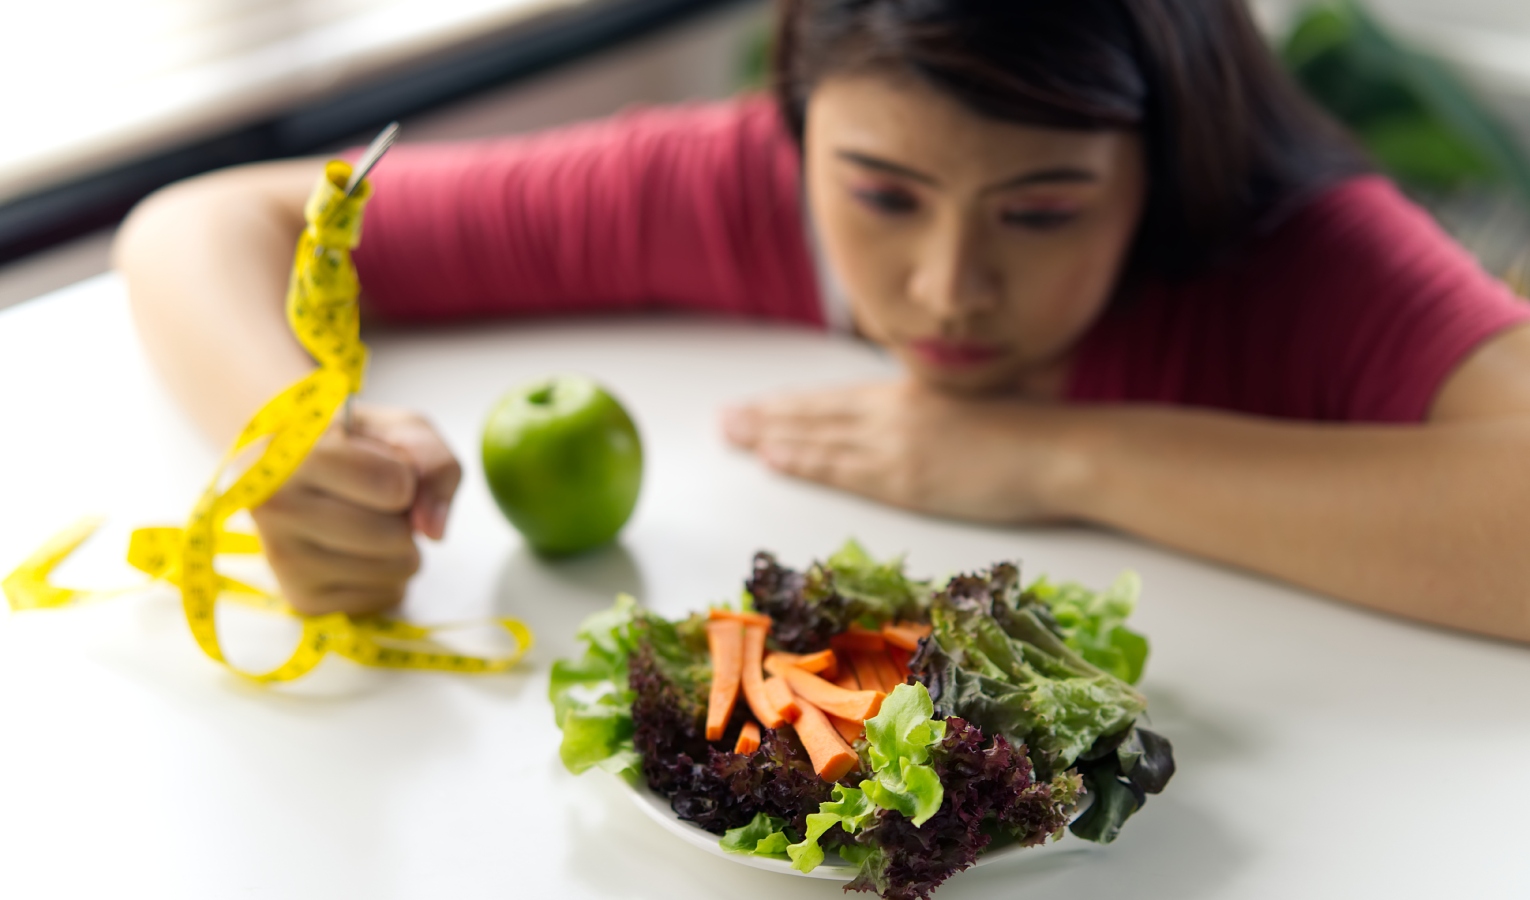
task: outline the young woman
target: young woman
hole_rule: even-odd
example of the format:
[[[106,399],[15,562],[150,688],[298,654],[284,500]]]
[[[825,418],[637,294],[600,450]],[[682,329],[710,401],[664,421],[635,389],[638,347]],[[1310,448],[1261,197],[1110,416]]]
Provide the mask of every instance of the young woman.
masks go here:
[[[1366,164],[1286,80],[1237,0],[788,0],[780,6],[776,98],[641,112],[537,136],[445,146],[398,147],[379,169],[358,260],[367,314],[417,323],[466,316],[680,308],[853,327],[905,363],[908,379],[769,399],[724,415],[726,435],[778,470],[935,515],[1004,523],[1065,519],[1095,522],[1399,615],[1524,641],[1530,633],[1530,423],[1530,312]],[[245,167],[174,186],[144,203],[125,226],[117,249],[144,340],[172,388],[213,438],[227,439],[261,401],[310,367],[281,316],[286,272],[316,165],[306,161]],[[440,538],[460,472],[449,448],[411,411],[358,406],[359,435],[331,431],[294,481],[255,514],[279,580],[298,609],[368,612],[396,604],[417,564],[415,534]]]

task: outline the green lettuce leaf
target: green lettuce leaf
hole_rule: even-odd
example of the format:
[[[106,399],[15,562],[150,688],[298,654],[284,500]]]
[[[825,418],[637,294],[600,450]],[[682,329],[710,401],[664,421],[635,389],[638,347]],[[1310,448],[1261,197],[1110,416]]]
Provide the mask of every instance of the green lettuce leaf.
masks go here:
[[[566,701],[562,739],[559,750],[560,759],[571,773],[579,774],[620,754],[633,753],[632,742],[633,726],[630,701],[614,693],[607,693],[590,702]]]
[[[917,828],[937,812],[943,799],[942,785],[933,768],[929,764],[930,748],[938,744],[945,735],[945,722],[933,719],[933,704],[924,685],[897,685],[884,701],[879,713],[865,722],[869,758],[874,772],[873,778],[863,781],[860,786],[870,800],[880,808],[895,810],[912,820]]]
[[[1066,769],[1102,736],[1122,732],[1145,708],[1145,699],[1125,681],[1094,665],[1055,634],[1034,605],[1026,604],[1015,589],[1018,573],[1013,566],[999,565],[986,576],[958,576],[935,598],[932,608],[933,635],[914,664],[931,693],[939,716],[955,715],[1028,747],[1033,760],[1051,772]]]
[[[790,840],[784,829],[786,824],[785,820],[760,812],[747,825],[727,830],[720,842],[720,846],[727,852],[784,859],[788,858],[787,852]]]
[[[853,834],[867,824],[877,809],[862,790],[835,785],[832,799],[821,804],[819,812],[806,816],[807,832],[802,841],[787,847],[786,851],[793,864],[794,868],[807,874],[823,862],[825,854],[819,843],[824,834],[837,824],[846,832]]]
[[[1141,588],[1140,578],[1134,571],[1122,572],[1111,586],[1102,592],[1095,592],[1075,583],[1053,585],[1043,577],[1028,588],[1021,602],[1032,600],[1045,604],[1059,633],[1067,645],[1093,665],[1130,684],[1139,682],[1149,651],[1148,642],[1144,636],[1126,627],[1125,622],[1135,609]]]
[[[850,835],[867,826],[879,809],[894,811],[909,819],[916,829],[939,811],[945,794],[939,777],[930,763],[931,749],[939,745],[946,733],[946,722],[933,719],[934,707],[924,685],[898,685],[884,701],[878,714],[865,722],[872,777],[862,781],[858,789],[835,785],[833,798],[807,817],[807,833],[803,840],[786,848],[794,867],[806,874],[823,862],[825,854],[818,841],[837,824]],[[852,864],[863,864],[877,848],[848,844],[839,847],[839,854]]]
[[[873,629],[895,619],[924,620],[932,592],[931,583],[906,576],[901,556],[880,563],[872,558],[861,545],[851,539],[825,561],[800,572],[781,565],[769,552],[756,554],[753,574],[746,586],[756,610],[771,616],[774,622],[772,637],[777,647],[793,652],[811,652],[827,647],[830,638],[855,623]]]
[[[584,642],[586,651],[579,660],[559,659],[552,664],[549,687],[549,698],[554,706],[555,721],[561,728],[571,707],[580,704],[577,688],[600,688],[606,685],[625,687],[626,661],[633,647],[631,625],[638,610],[635,598],[626,594],[619,594],[612,608],[595,613],[585,619],[576,633],[576,638]]]
[[[630,780],[636,777],[641,765],[633,746],[632,694],[627,688],[627,660],[634,646],[633,623],[642,617],[660,620],[643,612],[630,595],[619,595],[612,608],[590,615],[581,625],[576,636],[585,643],[585,652],[579,660],[556,660],[552,667],[549,688],[555,720],[563,732],[558,755],[568,770],[577,775],[596,765]]]
[[[868,627],[878,627],[893,620],[921,618],[930,596],[929,583],[908,578],[904,570],[904,559],[902,555],[878,563],[855,539],[850,539],[825,561],[824,566],[831,572],[834,590],[850,601],[859,623]]]

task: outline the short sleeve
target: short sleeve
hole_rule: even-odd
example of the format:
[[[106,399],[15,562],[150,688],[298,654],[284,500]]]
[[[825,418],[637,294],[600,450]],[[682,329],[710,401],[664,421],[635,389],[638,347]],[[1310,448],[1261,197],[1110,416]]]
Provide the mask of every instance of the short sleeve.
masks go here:
[[[1492,276],[1386,179],[1366,175],[1329,188],[1218,268],[1188,282],[1143,284],[1112,306],[1080,344],[1069,388],[1069,398],[1081,402],[1145,402],[1213,408],[1261,416],[1313,421],[1406,423],[1423,421],[1443,383],[1464,358],[1493,335],[1530,319],[1530,307]]]
[[[1280,253],[1292,267],[1293,299],[1303,311],[1298,325],[1307,349],[1293,361],[1321,375],[1316,400],[1328,417],[1348,421],[1423,422],[1446,379],[1478,345],[1504,329],[1530,319],[1530,308],[1439,228],[1432,218],[1384,179],[1371,177],[1358,180],[1323,198],[1288,229],[1289,251]]]
[[[803,226],[798,153],[771,103],[762,97],[719,103],[629,111],[611,118],[526,136],[463,143],[396,147],[376,169],[361,243],[355,255],[368,313],[395,320],[435,320],[479,316],[683,309],[824,323],[815,269]]]

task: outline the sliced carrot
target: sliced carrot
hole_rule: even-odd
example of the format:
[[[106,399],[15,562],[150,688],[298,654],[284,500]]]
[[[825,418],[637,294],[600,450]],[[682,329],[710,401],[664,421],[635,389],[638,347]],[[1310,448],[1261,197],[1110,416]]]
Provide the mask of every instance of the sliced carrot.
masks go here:
[[[743,668],[743,650],[744,624],[735,620],[719,619],[709,621],[706,626],[713,671],[706,720],[706,738],[710,741],[721,740],[732,714],[738,696]]]
[[[765,658],[765,671],[780,675],[779,668],[785,665],[791,665],[808,672],[819,674],[831,680],[837,672],[837,658],[833,650],[825,650],[810,654],[796,654],[781,652],[772,652]]]
[[[766,682],[761,673],[762,660],[767,629],[759,624],[742,625],[742,686],[746,702],[760,723],[771,729],[778,728],[792,720],[771,698],[766,688]]]
[[[722,608],[710,608],[707,616],[711,620],[734,620],[749,624],[764,625],[767,629],[773,624],[773,620],[768,616],[763,614],[746,612]]]
[[[874,657],[883,655],[880,651],[876,652],[868,651],[853,651],[848,654],[849,662],[856,675],[858,682],[867,689],[880,690],[885,690],[882,677],[874,662]]]
[[[904,683],[907,676],[907,668],[900,669],[894,666],[889,656],[885,653],[871,655],[871,659],[878,672],[882,689],[887,693],[891,693],[897,685]]]
[[[898,673],[904,677],[909,673],[909,666],[913,653],[905,648],[897,647],[889,643],[887,647],[887,655]]]
[[[852,666],[846,665],[841,673],[835,678],[830,680],[836,685],[849,691],[857,691],[862,688]]]
[[[847,743],[852,745],[864,737],[864,723],[853,722],[834,716],[828,716],[829,722]]]
[[[876,714],[886,696],[881,690],[869,690],[849,691],[810,673],[789,666],[783,676],[799,700],[813,704],[823,711],[853,721],[862,721]]]
[[[825,713],[811,703],[799,702],[802,714],[795,726],[798,736],[807,750],[815,770],[823,780],[831,782],[837,781],[859,765],[859,758],[831,723]]]
[[[884,638],[880,632],[868,630],[857,625],[851,625],[847,630],[831,637],[830,642],[832,647],[837,651],[881,651],[884,646]]]
[[[764,691],[774,716],[787,722],[796,722],[800,715],[800,708],[797,703],[795,695],[789,685],[784,679],[777,677],[771,677],[764,680]]]
[[[734,753],[743,754],[754,753],[760,747],[761,737],[759,727],[755,722],[751,721],[745,723],[740,733],[734,748]]]
[[[900,622],[885,624],[881,630],[881,634],[888,645],[895,646],[910,651],[916,650],[920,639],[931,634],[931,627],[927,624],[921,623]]]

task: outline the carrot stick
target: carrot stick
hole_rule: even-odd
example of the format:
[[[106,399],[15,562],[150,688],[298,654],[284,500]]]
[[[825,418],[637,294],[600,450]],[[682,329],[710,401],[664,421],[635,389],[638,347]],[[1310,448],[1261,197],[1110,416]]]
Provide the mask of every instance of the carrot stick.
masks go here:
[[[764,625],[767,629],[773,624],[773,620],[767,615],[720,608],[711,608],[708,612],[708,620],[734,620],[749,624]]]
[[[824,678],[832,679],[838,667],[836,654],[831,649],[809,654],[796,654],[781,652],[772,652],[765,658],[765,668],[768,673],[780,675],[779,668],[785,665],[791,665],[808,672],[819,674]]]
[[[761,672],[761,666],[767,629],[759,624],[745,624],[742,633],[742,686],[746,701],[756,718],[767,728],[778,728],[792,720],[778,704],[773,702],[766,689],[766,684]]]
[[[871,654],[870,659],[878,673],[880,682],[883,690],[890,694],[897,685],[904,683],[907,676],[907,668],[901,670],[894,666],[889,656],[885,653]]]
[[[853,651],[848,654],[851,667],[855,672],[858,682],[867,689],[880,690],[885,690],[882,677],[873,660],[873,655],[883,655],[879,652],[875,653],[869,651]]]
[[[753,720],[745,723],[740,733],[734,748],[734,753],[743,754],[754,753],[760,746],[761,736],[759,727]]]
[[[886,624],[881,628],[881,633],[887,644],[911,651],[916,650],[920,639],[931,634],[931,627],[927,624],[921,623],[899,622]]]
[[[887,655],[898,673],[905,677],[909,671],[909,666],[913,653],[908,650],[889,643],[887,647]]]
[[[735,620],[719,619],[709,621],[706,626],[713,671],[706,720],[706,738],[710,741],[720,740],[732,715],[739,691],[743,665],[743,648],[744,624]]]
[[[800,708],[796,701],[795,694],[784,679],[773,676],[764,680],[764,692],[772,711],[776,717],[787,722],[796,722],[800,715]]]
[[[851,625],[847,630],[831,637],[830,642],[832,647],[837,651],[881,651],[884,646],[884,639],[881,633],[865,629],[857,625]]]
[[[852,666],[846,665],[841,673],[835,678],[830,680],[836,685],[849,691],[859,691],[861,686]]]
[[[847,743],[851,745],[864,737],[864,724],[853,722],[834,716],[828,716],[829,722]]]
[[[823,711],[853,721],[862,721],[876,714],[886,696],[881,690],[849,691],[810,673],[789,666],[783,676],[799,700],[816,706]],[[798,702],[799,707],[805,704]]]
[[[892,661],[887,660],[887,654],[858,654],[851,658],[857,661],[857,666],[867,667],[862,673],[860,667],[855,670],[855,677],[860,678],[860,683],[865,685],[867,690],[880,690],[884,693],[892,693],[892,689],[898,686],[898,672],[892,666]]]
[[[859,765],[859,758],[830,722],[825,713],[811,703],[798,702],[802,714],[795,726],[798,735],[808,752],[815,770],[822,779],[832,782],[837,781]]]

